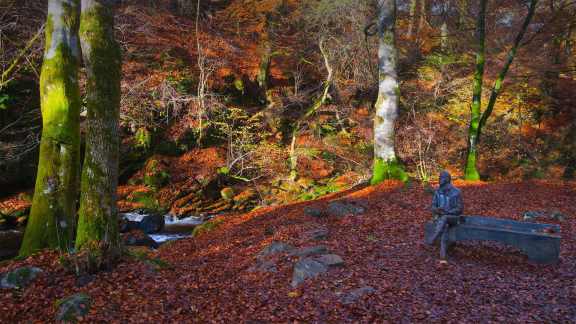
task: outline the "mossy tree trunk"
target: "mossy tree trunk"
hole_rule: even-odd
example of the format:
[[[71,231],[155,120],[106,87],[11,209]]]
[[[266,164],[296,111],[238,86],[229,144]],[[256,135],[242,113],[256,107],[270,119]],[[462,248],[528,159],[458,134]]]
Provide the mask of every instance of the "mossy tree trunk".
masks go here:
[[[466,180],[479,180],[480,178],[477,169],[478,149],[478,145],[482,131],[488,119],[491,115],[498,97],[501,91],[505,77],[516,55],[517,51],[535,12],[536,6],[539,0],[531,0],[528,12],[511,48],[508,53],[506,60],[493,85],[487,106],[483,113],[480,115],[481,109],[482,78],[483,73],[484,57],[484,17],[486,6],[485,0],[480,0],[483,2],[481,16],[478,23],[482,30],[479,29],[479,43],[482,49],[477,53],[481,54],[480,60],[477,54],[477,68],[474,81],[474,87],[469,134],[469,146],[466,164],[465,177]]]
[[[55,248],[66,249],[71,245],[75,228],[76,206],[79,176],[79,121],[80,99],[78,80],[78,67],[80,56],[78,40],[79,0],[49,0],[46,30],[46,44],[40,80],[41,106],[43,125],[38,168],[34,196],[29,220],[20,252],[24,257],[44,248]]]
[[[116,203],[116,193],[118,178],[119,148],[119,134],[118,130],[120,95],[121,61],[120,49],[114,37],[114,16],[112,0],[82,0],[82,7],[80,23],[80,38],[87,75],[87,125],[85,158],[82,171],[79,219],[76,243],[76,249],[96,249],[115,252],[119,251],[118,214]]]
[[[378,97],[375,106],[374,135],[374,153],[375,157],[371,184],[376,184],[381,182],[386,179],[398,179],[403,181],[407,181],[407,176],[397,158],[395,151],[395,123],[398,115],[400,94],[397,73],[397,54],[395,44],[396,0],[378,0],[378,7],[379,12],[377,25],[379,40],[379,49],[378,53],[379,65],[379,88]]]
[[[481,111],[481,103],[483,83],[485,56],[485,20],[487,0],[480,0],[479,7],[478,18],[476,28],[477,45],[476,60],[476,69],[474,75],[472,101],[470,109],[470,119],[468,135],[468,142],[467,157],[465,169],[465,180],[479,180],[480,178],[476,165],[477,155],[477,149],[479,130],[479,126]]]

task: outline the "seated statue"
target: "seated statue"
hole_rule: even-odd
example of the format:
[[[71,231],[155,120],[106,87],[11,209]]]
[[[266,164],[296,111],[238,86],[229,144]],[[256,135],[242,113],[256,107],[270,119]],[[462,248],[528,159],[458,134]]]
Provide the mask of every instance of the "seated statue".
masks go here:
[[[426,243],[432,245],[440,235],[448,229],[450,225],[454,225],[459,221],[459,217],[463,211],[463,203],[461,191],[452,185],[450,174],[446,171],[442,171],[439,177],[439,188],[435,191],[431,208],[436,224],[436,230]]]

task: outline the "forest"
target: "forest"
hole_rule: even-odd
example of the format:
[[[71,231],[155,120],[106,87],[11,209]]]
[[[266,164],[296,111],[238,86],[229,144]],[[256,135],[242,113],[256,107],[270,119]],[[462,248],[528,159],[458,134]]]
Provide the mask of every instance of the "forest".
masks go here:
[[[576,322],[576,0],[0,0],[0,322],[138,322],[260,323],[501,322]]]

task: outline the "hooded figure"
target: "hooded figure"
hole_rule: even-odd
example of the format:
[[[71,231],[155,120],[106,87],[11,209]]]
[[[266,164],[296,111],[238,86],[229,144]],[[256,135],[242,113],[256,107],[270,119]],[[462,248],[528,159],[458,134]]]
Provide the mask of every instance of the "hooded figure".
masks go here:
[[[459,218],[454,216],[460,216],[463,211],[463,202],[460,190],[454,187],[451,183],[451,176],[446,170],[440,173],[439,182],[439,188],[435,191],[431,208],[431,210],[436,220],[436,229],[433,235],[429,239],[427,243],[431,245],[441,234],[445,232],[452,223],[457,223]]]

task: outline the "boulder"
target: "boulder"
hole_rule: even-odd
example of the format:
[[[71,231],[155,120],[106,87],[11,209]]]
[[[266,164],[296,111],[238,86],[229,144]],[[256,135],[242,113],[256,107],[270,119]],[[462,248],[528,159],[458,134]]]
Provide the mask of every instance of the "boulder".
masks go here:
[[[530,221],[535,220],[538,218],[544,219],[548,219],[563,222],[561,221],[565,221],[567,217],[562,213],[559,211],[555,210],[550,212],[540,211],[527,211],[523,213],[523,220],[526,221]]]
[[[155,242],[152,238],[140,230],[134,230],[129,232],[122,235],[122,238],[125,246],[142,246],[152,248],[158,248],[159,244]]]
[[[266,260],[264,261],[258,261],[256,265],[248,269],[249,272],[268,272],[273,273],[277,272],[277,268],[275,262],[271,260]]]
[[[563,222],[564,221],[567,219],[567,216],[559,211],[552,211],[550,214],[550,218],[554,220]]]
[[[294,250],[294,247],[290,245],[283,242],[277,241],[273,241],[271,244],[266,247],[258,254],[258,258],[261,258],[280,253],[286,252],[290,252]]]
[[[315,258],[317,261],[327,266],[340,266],[344,265],[344,261],[343,260],[339,255],[333,254],[324,254],[326,255],[321,255]]]
[[[294,288],[298,287],[302,283],[309,278],[313,278],[323,273],[327,272],[328,269],[327,266],[322,263],[311,258],[305,258],[300,260],[296,263],[294,267],[291,285]]]
[[[14,289],[15,288],[24,288],[34,281],[38,275],[43,272],[40,268],[26,266],[11,271],[4,275],[0,281],[0,288]]]
[[[125,220],[127,219],[122,219],[120,222],[120,227],[119,229],[120,233],[126,233],[140,228],[140,223],[135,221]]]
[[[370,294],[375,292],[375,291],[374,287],[366,286],[361,288],[355,289],[343,295],[340,300],[341,300],[342,304],[352,304],[358,300],[358,299],[367,294]]]
[[[309,216],[316,218],[320,218],[324,216],[326,216],[325,215],[322,209],[308,206],[304,208],[304,213]]]
[[[527,221],[542,217],[546,216],[545,215],[545,212],[539,211],[527,211],[523,213],[523,220]]]
[[[322,245],[316,245],[318,246],[314,246],[301,248],[291,253],[291,256],[295,256],[304,257],[312,255],[323,254],[327,253],[328,252],[328,248],[326,246]]]
[[[365,213],[365,208],[352,201],[334,201],[329,203],[327,210],[329,214],[338,217],[343,217],[353,215],[351,216],[356,216]]]
[[[329,234],[329,233],[328,229],[324,228],[319,228],[307,232],[304,234],[304,238],[306,239],[317,240],[323,240],[327,238]]]
[[[143,217],[142,221],[139,224],[140,229],[145,233],[148,234],[153,234],[162,231],[165,225],[165,218],[163,215],[159,214],[151,214],[153,215],[148,215]]]
[[[91,297],[84,293],[79,293],[65,298],[56,302],[56,306],[58,309],[56,315],[56,322],[76,322],[78,317],[84,316],[89,312],[91,304]]]

